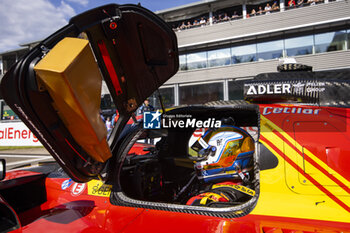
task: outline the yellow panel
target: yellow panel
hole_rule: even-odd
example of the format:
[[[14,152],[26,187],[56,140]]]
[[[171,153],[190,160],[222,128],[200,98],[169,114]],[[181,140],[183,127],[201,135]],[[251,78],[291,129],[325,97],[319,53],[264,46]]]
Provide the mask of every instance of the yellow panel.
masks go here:
[[[350,215],[347,209],[342,206],[334,200],[337,199],[349,207],[350,201],[350,197],[340,187],[328,186],[323,187],[336,197],[329,196],[315,186],[308,186],[302,185],[298,182],[293,183],[294,188],[292,188],[288,177],[293,177],[293,182],[298,175],[298,170],[294,168],[291,164],[284,160],[289,157],[290,160],[296,162],[294,159],[295,151],[279,136],[272,131],[277,130],[284,138],[292,143],[300,150],[303,148],[289,135],[271,121],[261,115],[261,134],[263,143],[277,158],[279,162],[276,168],[264,170],[260,171],[260,194],[257,205],[251,214],[273,216],[309,219],[324,221],[330,221],[350,223]],[[311,154],[306,148],[304,152],[321,166],[325,166],[321,161],[317,160],[316,156]],[[348,186],[349,182],[333,170],[332,174]],[[283,154],[281,155],[266,143],[265,140],[276,146]]]
[[[98,180],[91,180],[91,181],[87,183],[88,189],[88,195],[98,196],[105,197],[109,197],[112,189],[112,185],[108,185],[103,183],[102,181]]]
[[[102,78],[100,72],[88,42],[88,40],[67,37],[60,41],[34,68],[36,72],[39,82],[43,83],[53,100],[53,104],[63,122],[79,145],[95,160],[100,162],[104,162],[111,157],[110,149],[106,140],[107,132],[99,113],[100,109]]]

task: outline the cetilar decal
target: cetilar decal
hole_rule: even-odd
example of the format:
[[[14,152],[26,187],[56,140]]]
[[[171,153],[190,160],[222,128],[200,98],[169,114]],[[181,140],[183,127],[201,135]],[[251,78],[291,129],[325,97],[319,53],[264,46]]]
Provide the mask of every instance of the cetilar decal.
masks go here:
[[[298,107],[265,107],[263,110],[262,115],[277,114],[301,114],[318,115],[321,110],[321,109],[304,108]]]

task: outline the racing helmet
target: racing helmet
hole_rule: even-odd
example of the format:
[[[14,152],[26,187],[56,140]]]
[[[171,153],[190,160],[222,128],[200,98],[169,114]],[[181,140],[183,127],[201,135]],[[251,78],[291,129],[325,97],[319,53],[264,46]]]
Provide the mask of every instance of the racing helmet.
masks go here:
[[[205,182],[211,182],[231,178],[239,178],[243,179],[242,175],[247,174],[253,167],[253,158],[255,147],[253,138],[244,130],[240,128],[232,126],[224,126],[214,129],[209,129],[204,132],[203,136],[198,136],[198,130],[195,131],[190,140],[188,153],[190,159],[195,161],[195,169],[197,172],[197,177]]]

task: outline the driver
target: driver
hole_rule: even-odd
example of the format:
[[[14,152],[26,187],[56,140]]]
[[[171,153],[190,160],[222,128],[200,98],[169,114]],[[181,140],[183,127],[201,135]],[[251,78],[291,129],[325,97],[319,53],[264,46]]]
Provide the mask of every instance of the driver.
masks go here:
[[[221,206],[242,200],[255,195],[255,191],[249,188],[250,182],[249,172],[253,169],[253,157],[255,149],[254,140],[247,132],[240,128],[229,125],[226,125],[219,128],[206,130],[205,133],[193,142],[195,135],[192,135],[189,145],[189,158],[195,161],[194,165],[197,177],[202,184],[201,187],[204,187],[198,193],[187,201],[186,205],[209,206]]]

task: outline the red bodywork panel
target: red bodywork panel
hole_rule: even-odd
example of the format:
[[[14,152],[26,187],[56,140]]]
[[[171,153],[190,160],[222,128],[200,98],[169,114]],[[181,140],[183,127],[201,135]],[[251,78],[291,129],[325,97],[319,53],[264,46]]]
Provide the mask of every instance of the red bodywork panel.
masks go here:
[[[67,178],[52,179],[48,178],[45,183],[47,192],[47,201],[43,204],[35,208],[20,214],[19,218],[22,224],[22,230],[16,230],[11,232],[42,232],[45,228],[45,232],[82,232],[86,233],[109,232],[141,232],[158,232],[248,232],[296,232],[302,230],[310,232],[338,232],[346,230],[350,231],[350,225],[333,222],[285,218],[274,216],[249,215],[235,219],[227,219],[180,213],[168,212],[138,208],[123,207],[111,205],[108,198],[87,195],[87,189],[77,196],[72,196],[72,189],[74,182],[67,189],[62,190],[62,184]],[[18,172],[9,172],[13,176]],[[31,171],[27,174],[31,177]]]
[[[44,228],[46,232],[141,232],[158,232],[247,232],[295,232],[302,230],[310,232],[338,232],[346,230],[350,232],[350,224],[344,224],[333,222],[285,218],[274,216],[267,216],[249,215],[235,219],[227,219],[180,213],[168,212],[138,208],[123,207],[111,205],[108,198],[87,195],[86,189],[78,196],[73,196],[70,187],[63,191],[61,187],[63,181],[68,179],[47,179],[46,183],[47,197],[47,202],[36,208],[19,215],[21,221],[23,222],[22,227],[23,232],[41,232]]]
[[[335,222],[281,217],[277,216],[249,215],[233,219],[229,219],[182,213],[162,211],[112,205],[107,197],[89,195],[87,184],[79,184],[72,181],[68,178],[46,178],[45,185],[47,200],[41,205],[21,213],[18,217],[22,225],[22,229],[13,231],[14,232],[63,232],[140,232],[275,232],[341,232],[350,231],[350,224]],[[305,148],[318,155],[321,160],[350,181],[350,157],[346,156],[350,150],[350,145],[348,135],[348,110],[330,108],[302,107],[293,111],[291,106],[285,105],[261,105],[260,110],[262,115],[281,128],[299,142],[305,142]],[[35,176],[40,173],[26,171],[9,171],[6,178],[14,182]],[[150,145],[137,143],[130,152],[141,155],[148,153],[142,149]],[[302,109],[311,109],[306,111]],[[324,149],[319,146],[323,145]],[[301,124],[302,128],[298,128]]]

